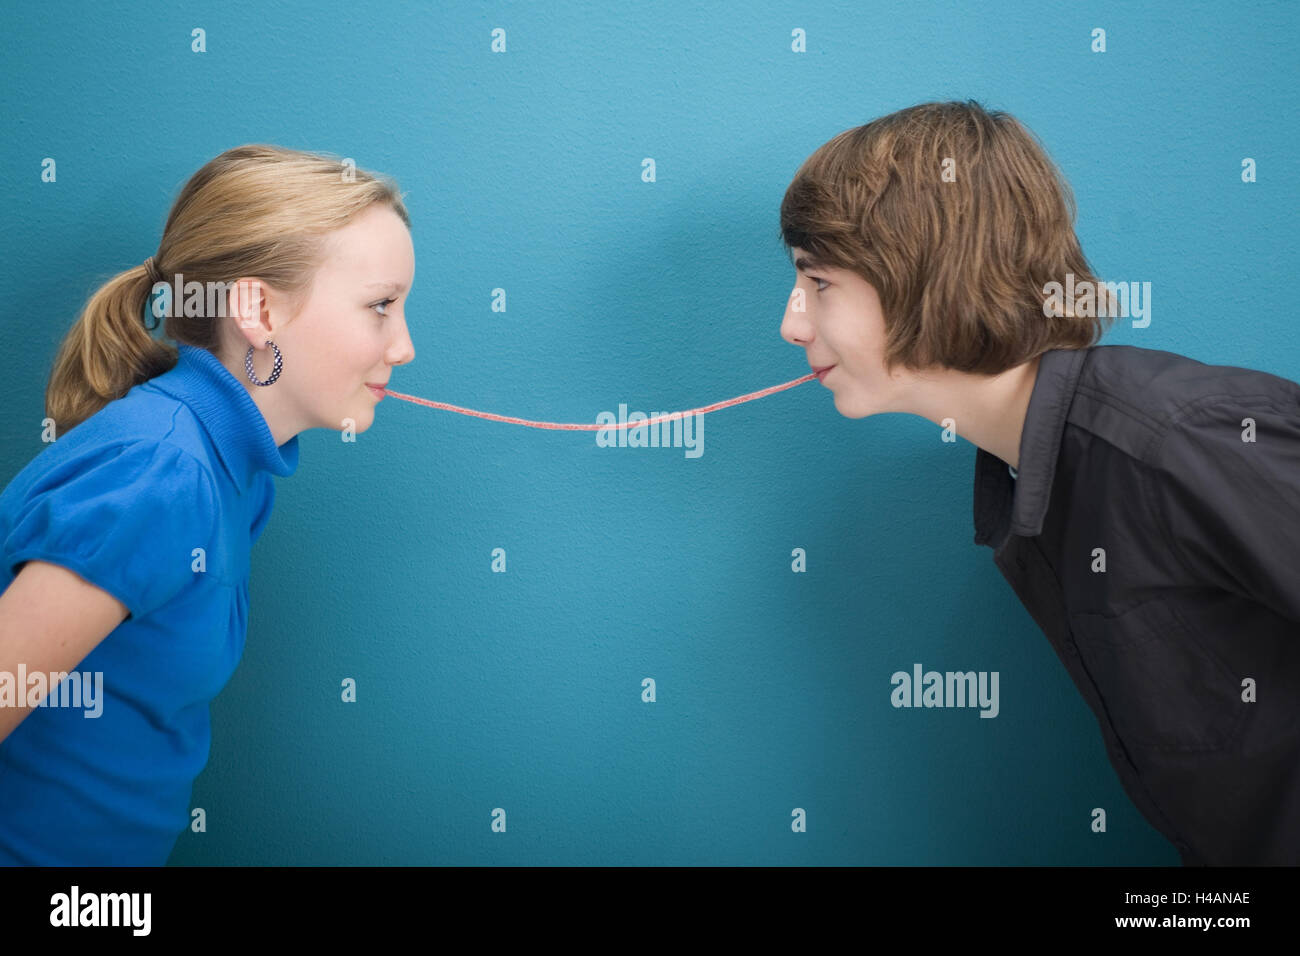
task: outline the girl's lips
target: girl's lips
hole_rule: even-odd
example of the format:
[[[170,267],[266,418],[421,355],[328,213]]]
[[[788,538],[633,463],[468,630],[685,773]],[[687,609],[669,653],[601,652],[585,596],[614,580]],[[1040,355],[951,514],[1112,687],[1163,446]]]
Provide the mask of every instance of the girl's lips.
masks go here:
[[[366,383],[366,387],[378,398],[382,399],[385,395],[385,389]]]

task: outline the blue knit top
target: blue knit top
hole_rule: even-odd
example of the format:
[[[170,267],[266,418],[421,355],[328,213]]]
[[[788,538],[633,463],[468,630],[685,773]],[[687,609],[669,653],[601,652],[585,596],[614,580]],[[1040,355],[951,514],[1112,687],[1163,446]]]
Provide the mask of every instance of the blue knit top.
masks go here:
[[[175,368],[136,387],[48,445],[0,493],[0,590],[7,588],[25,560],[37,559],[59,564],[120,599],[131,613],[65,678],[0,672],[0,707],[53,684],[53,689],[0,744],[0,863],[48,865],[163,865],[190,820],[191,784],[209,759],[209,703],[229,680],[242,654],[248,622],[250,551],[270,516],[275,490],[271,475],[293,475],[298,463],[298,436],[277,447],[266,421],[243,385],[209,351],[181,344]]]

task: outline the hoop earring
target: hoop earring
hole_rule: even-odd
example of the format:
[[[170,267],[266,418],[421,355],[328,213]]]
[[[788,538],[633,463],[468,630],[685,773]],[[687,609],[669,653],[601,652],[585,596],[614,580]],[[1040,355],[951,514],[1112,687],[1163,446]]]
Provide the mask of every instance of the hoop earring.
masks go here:
[[[253,363],[254,348],[250,346],[246,355],[246,369],[249,380],[254,384],[260,386],[272,385],[278,378],[282,370],[282,355],[280,349],[269,339],[265,342],[273,349],[275,356],[273,372],[266,381],[259,381],[254,374]]]

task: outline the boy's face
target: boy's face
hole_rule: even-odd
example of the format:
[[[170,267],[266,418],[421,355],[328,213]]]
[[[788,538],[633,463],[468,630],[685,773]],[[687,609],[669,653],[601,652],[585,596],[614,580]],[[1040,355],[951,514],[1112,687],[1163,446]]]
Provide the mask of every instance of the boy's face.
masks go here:
[[[833,366],[822,378],[822,384],[832,391],[837,412],[852,419],[890,410],[900,381],[887,375],[883,365],[884,343],[884,320],[876,288],[855,273],[837,268],[818,267],[806,262],[809,254],[795,246],[791,254],[796,267],[796,286],[788,300],[781,328],[783,339],[804,349],[811,369]],[[803,311],[798,311],[801,290]]]

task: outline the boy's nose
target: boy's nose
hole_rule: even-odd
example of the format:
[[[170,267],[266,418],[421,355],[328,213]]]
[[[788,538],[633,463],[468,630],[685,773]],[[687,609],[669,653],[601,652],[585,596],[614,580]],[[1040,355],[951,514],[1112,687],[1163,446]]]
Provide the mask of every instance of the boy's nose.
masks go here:
[[[783,339],[791,344],[799,346],[805,346],[811,334],[811,327],[808,321],[806,312],[796,312],[792,304],[789,300],[782,322],[780,331]]]

